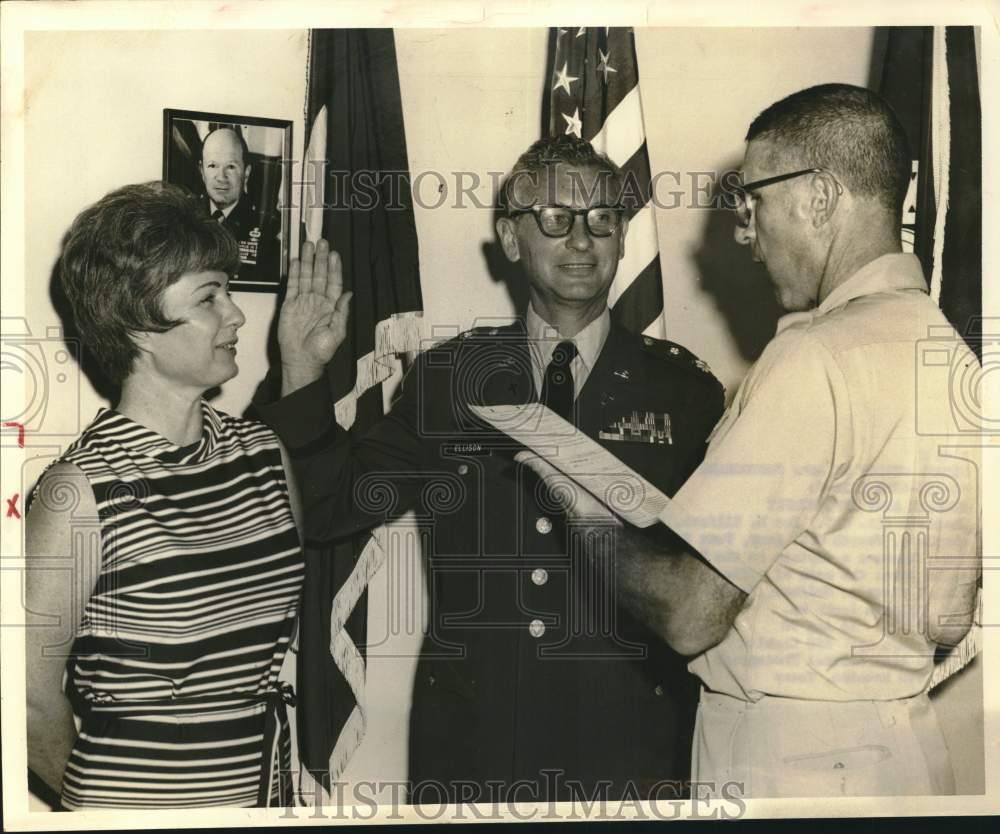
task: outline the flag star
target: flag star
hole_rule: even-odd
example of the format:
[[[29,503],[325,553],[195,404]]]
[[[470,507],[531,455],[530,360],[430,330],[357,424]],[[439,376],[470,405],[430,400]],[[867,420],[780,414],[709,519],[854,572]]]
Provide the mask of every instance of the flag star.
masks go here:
[[[577,32],[575,36],[575,38],[577,38],[585,35],[586,31],[586,27],[580,27]]]
[[[617,73],[617,70],[610,66],[608,63],[610,52],[610,48],[607,54],[599,49],[598,50],[600,57],[600,61],[597,67],[597,72],[603,72],[605,84],[607,84],[608,76],[609,72]]]
[[[578,77],[573,77],[568,75],[568,61],[564,63],[562,70],[556,72],[556,81],[551,91],[554,91],[562,87],[568,95],[572,95],[570,88],[570,84],[574,81],[578,80]]]
[[[579,108],[576,108],[572,117],[564,113],[561,114],[567,124],[566,130],[564,135],[574,134],[578,138],[582,138],[582,123],[579,117]]]

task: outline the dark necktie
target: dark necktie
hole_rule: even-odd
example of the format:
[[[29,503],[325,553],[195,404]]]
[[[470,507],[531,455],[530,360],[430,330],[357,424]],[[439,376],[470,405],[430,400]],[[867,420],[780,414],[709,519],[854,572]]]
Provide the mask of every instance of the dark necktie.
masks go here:
[[[563,341],[556,346],[545,372],[541,400],[548,408],[568,421],[572,422],[574,395],[574,382],[570,365],[577,353],[576,345],[570,341]]]
[[[222,222],[224,218],[224,214],[222,210],[218,209],[213,211],[211,217],[218,222]]]

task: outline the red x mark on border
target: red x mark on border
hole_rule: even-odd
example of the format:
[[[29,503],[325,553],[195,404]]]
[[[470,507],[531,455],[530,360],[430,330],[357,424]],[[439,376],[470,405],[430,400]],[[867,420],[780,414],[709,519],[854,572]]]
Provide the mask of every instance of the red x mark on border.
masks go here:
[[[6,517],[9,518],[13,517],[17,519],[21,519],[21,515],[16,506],[20,495],[19,493],[15,493],[13,498],[7,499],[7,508]]]
[[[16,427],[18,430],[18,446],[22,448],[24,447],[24,440],[25,430],[23,424],[16,422],[4,422],[2,427]]]

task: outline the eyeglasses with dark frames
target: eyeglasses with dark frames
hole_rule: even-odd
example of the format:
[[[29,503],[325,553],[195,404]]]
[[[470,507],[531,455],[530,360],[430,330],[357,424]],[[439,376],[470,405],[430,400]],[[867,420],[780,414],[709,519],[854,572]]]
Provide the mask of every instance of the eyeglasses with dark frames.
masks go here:
[[[809,168],[766,178],[737,186],[734,190],[734,195],[736,199],[735,212],[738,225],[744,228],[748,227],[752,218],[753,210],[753,196],[751,192],[781,182],[809,174],[822,173],[824,169],[818,168]]]
[[[542,234],[548,237],[559,238],[567,236],[571,231],[577,216],[583,216],[586,229],[592,237],[609,237],[618,229],[621,223],[622,208],[612,206],[599,206],[577,209],[561,206],[536,205],[526,209],[508,211],[509,216],[517,216],[525,214],[532,214]]]

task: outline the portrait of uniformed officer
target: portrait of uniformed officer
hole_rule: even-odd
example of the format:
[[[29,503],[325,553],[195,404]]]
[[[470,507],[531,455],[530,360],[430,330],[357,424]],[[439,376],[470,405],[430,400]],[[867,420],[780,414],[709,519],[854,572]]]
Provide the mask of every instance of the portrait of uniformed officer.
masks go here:
[[[486,801],[526,782],[535,788],[526,794],[543,800],[572,798],[574,788],[613,797],[684,795],[698,690],[682,659],[615,604],[608,577],[580,563],[568,547],[564,518],[530,468],[514,463],[515,442],[478,421],[468,406],[543,402],[666,493],[673,494],[702,459],[707,437],[723,410],[723,388],[706,367],[682,346],[629,332],[610,316],[608,294],[627,243],[627,214],[619,204],[622,172],[586,141],[565,136],[537,141],[519,158],[504,187],[496,233],[505,256],[521,267],[530,303],[509,326],[475,328],[422,352],[405,377],[389,414],[358,440],[336,426],[324,368],[343,338],[348,306],[341,297],[340,260],[324,243],[303,245],[301,263],[293,268],[278,327],[282,362],[281,399],[257,403],[258,411],[291,448],[305,504],[309,540],[327,541],[414,509],[429,531],[424,552],[430,611],[414,686],[409,737],[409,782],[434,780],[446,787],[452,802],[470,783]],[[395,500],[391,509],[367,507],[364,497],[381,472]]]
[[[248,147],[240,132],[230,127],[219,127],[208,133],[201,147],[201,157],[198,168],[205,190],[206,207],[212,217],[231,233],[239,246],[240,262],[239,279],[245,281],[278,281],[280,248],[275,238],[274,223],[255,206],[247,190],[251,175]]]

